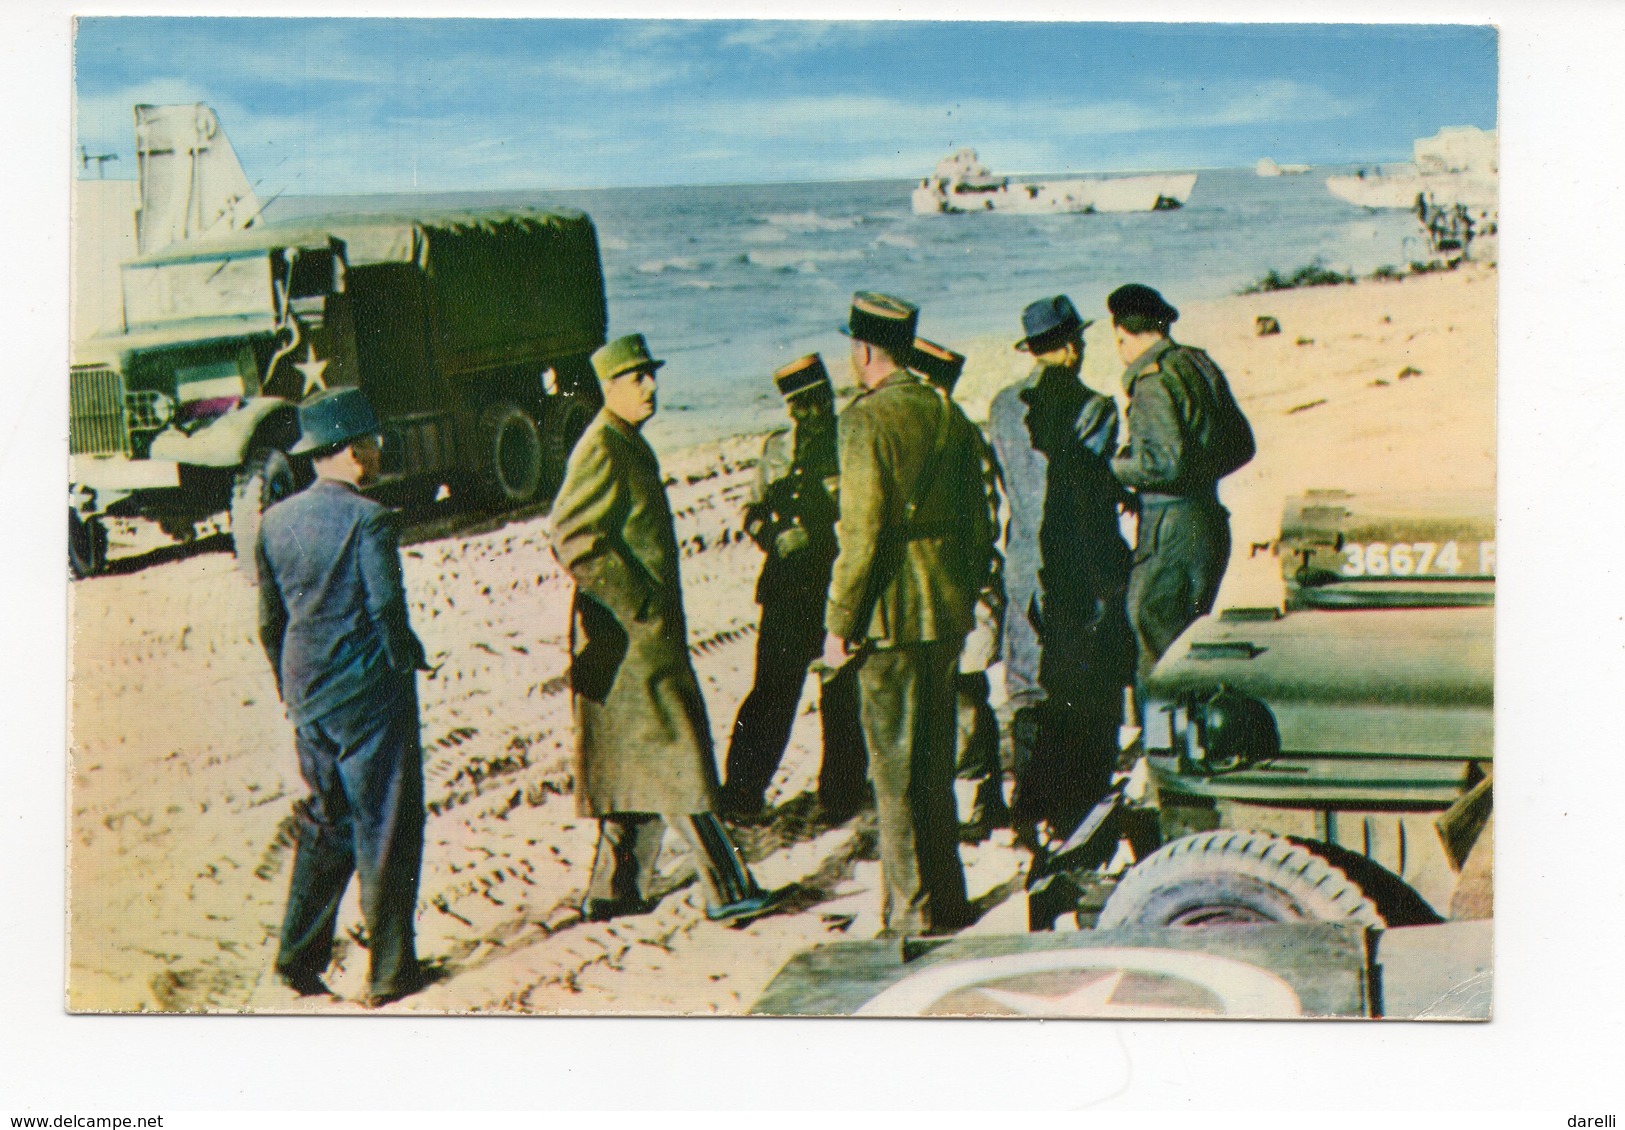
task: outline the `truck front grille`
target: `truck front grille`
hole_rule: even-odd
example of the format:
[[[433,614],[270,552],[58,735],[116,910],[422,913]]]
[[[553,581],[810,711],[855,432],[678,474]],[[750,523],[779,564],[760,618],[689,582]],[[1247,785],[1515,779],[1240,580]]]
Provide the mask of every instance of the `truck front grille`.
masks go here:
[[[70,453],[94,455],[121,454],[127,452],[127,435],[123,384],[117,372],[103,367],[73,369],[70,374]]]

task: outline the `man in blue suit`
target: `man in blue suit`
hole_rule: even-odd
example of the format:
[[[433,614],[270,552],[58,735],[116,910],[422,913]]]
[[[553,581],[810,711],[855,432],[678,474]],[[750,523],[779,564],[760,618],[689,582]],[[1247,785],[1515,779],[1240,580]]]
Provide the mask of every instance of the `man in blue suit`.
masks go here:
[[[331,958],[337,909],[352,874],[359,872],[371,963],[369,1004],[384,1004],[420,989],[424,978],[415,953],[414,924],[424,825],[422,761],[415,671],[426,667],[423,647],[409,625],[393,514],[358,492],[379,474],[378,418],[359,389],[345,388],[325,393],[300,407],[301,440],[291,451],[311,453],[317,478],[307,490],[273,506],[265,515],[256,549],[260,586],[260,635],[294,731],[300,769],[311,794],[296,804],[297,846],[275,970],[283,983],[303,996],[329,993],[321,977]]]

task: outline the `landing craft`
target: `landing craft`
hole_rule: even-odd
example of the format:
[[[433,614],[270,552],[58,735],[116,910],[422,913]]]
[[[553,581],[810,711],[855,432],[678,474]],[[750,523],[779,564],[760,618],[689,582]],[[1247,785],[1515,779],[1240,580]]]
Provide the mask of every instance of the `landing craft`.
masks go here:
[[[1024,182],[1014,182],[1008,177],[995,176],[979,160],[975,149],[961,149],[940,161],[935,170],[914,189],[911,199],[912,212],[919,215],[994,212],[1023,214],[1106,213],[1165,211],[1181,208],[1194,188],[1198,174],[1179,174]]]
[[[252,544],[262,509],[309,478],[309,468],[285,453],[298,437],[297,405],[326,388],[360,386],[384,423],[384,474],[375,491],[403,502],[430,500],[445,486],[493,511],[520,507],[554,489],[574,440],[599,405],[587,357],[606,340],[607,308],[596,231],[590,217],[572,209],[513,208],[316,217],[269,223],[215,115],[200,105],[136,108],[138,199],[120,249],[135,252],[115,273],[93,269],[79,288],[92,297],[73,349],[70,388],[70,568],[82,578],[106,568],[109,522],[143,518],[180,543],[224,527],[252,573]],[[81,271],[97,262],[96,249],[79,246],[75,258]]]

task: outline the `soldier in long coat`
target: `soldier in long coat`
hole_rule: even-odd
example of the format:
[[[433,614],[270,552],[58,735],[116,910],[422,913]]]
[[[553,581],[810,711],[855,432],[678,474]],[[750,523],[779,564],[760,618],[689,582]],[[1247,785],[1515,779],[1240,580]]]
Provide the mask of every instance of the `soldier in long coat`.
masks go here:
[[[706,709],[690,659],[673,521],[658,461],[639,429],[655,412],[656,371],[663,363],[650,357],[644,337],[635,334],[612,341],[592,356],[605,402],[574,448],[551,516],[556,554],[577,584],[572,616],[572,687],[577,746],[576,794],[578,811],[600,821],[600,835],[583,916],[595,921],[650,909],[648,891],[666,825],[675,826],[690,846],[712,920],[745,920],[771,909],[774,897],[759,888],[714,813],[719,785]]]
[[[837,531],[838,549],[827,607],[825,661],[832,667],[857,656],[861,715],[877,806],[883,887],[882,920],[886,934],[946,933],[967,924],[971,916],[958,849],[958,826],[954,794],[956,668],[991,561],[991,524],[976,429],[954,404],[905,367],[912,359],[918,307],[889,296],[860,292],[854,299],[848,326],[854,371],[865,390],[840,415],[841,502]]]

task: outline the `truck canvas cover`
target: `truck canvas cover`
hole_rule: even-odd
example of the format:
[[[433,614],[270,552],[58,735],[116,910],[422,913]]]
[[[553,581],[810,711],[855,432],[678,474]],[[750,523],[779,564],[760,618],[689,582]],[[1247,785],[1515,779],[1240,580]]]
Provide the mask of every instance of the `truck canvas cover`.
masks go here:
[[[358,214],[302,218],[175,245],[130,264],[129,269],[243,256],[275,247],[323,247],[332,237],[344,243],[349,270],[363,272],[351,281],[370,311],[407,312],[430,323],[430,346],[443,373],[457,373],[527,363],[539,357],[588,352],[603,343],[607,317],[595,231],[590,217],[574,209],[513,208],[406,214]],[[175,330],[178,339],[190,337],[183,328]]]

